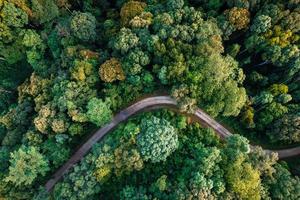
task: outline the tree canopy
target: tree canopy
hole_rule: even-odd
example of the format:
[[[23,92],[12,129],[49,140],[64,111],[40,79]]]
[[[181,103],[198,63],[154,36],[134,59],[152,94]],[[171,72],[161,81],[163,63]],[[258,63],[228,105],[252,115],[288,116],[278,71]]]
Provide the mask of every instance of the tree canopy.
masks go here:
[[[260,148],[250,148],[249,142],[276,149],[297,145],[300,141],[299,126],[300,100],[300,7],[299,0],[276,1],[272,0],[94,0],[77,1],[73,0],[0,0],[0,199],[47,199],[39,188],[97,128],[101,128],[114,119],[113,115],[145,97],[159,95],[170,95],[178,104],[178,113],[164,111],[143,113],[116,128],[108,137],[99,142],[83,160],[73,167],[50,195],[52,199],[226,199],[299,199],[299,179],[296,175],[299,158],[277,162],[276,155],[266,155]],[[211,129],[204,128],[191,116],[197,106],[235,134],[226,141],[220,141]]]

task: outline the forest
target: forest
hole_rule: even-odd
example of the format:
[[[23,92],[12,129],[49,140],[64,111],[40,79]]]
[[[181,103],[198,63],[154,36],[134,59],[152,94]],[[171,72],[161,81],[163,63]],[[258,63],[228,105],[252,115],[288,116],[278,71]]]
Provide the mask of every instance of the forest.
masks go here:
[[[282,159],[275,153],[268,153],[262,149],[286,149],[300,146],[300,0],[0,0],[0,200],[171,200],[261,200],[300,200],[300,156]],[[114,119],[113,117],[123,109],[146,97],[157,95],[169,95],[178,103],[178,110],[164,108],[141,112],[118,125],[113,131],[95,144],[89,152],[64,175],[51,191],[45,191],[45,184],[91,135]],[[190,117],[198,107],[233,133],[231,137],[224,140],[212,129]]]

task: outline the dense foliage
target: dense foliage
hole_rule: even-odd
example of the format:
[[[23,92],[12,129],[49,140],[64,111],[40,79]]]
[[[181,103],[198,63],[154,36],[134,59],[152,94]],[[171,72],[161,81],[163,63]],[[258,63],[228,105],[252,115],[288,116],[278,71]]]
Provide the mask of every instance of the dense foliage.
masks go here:
[[[55,170],[67,160],[78,145],[82,144],[88,134],[97,128],[103,127],[122,108],[148,94],[169,94],[177,101],[181,112],[193,113],[197,106],[222,122],[231,126],[234,132],[274,147],[300,143],[300,5],[298,0],[104,0],[0,0],[0,195],[0,199],[47,199],[38,195],[38,190]],[[288,165],[276,162],[275,156],[265,155],[261,149],[255,149],[250,152],[248,142],[244,137],[234,136],[224,143],[219,141],[211,130],[203,128],[181,116],[162,112],[142,115],[122,125],[110,136],[95,146],[82,162],[75,166],[62,182],[58,184],[52,195],[54,199],[248,199],[299,199],[299,179],[291,175]]]
[[[188,119],[166,111],[144,114],[121,125],[111,134],[93,148],[92,152],[88,154],[82,162],[76,165],[66,178],[55,187],[54,194],[55,199],[141,199],[218,199],[222,196],[222,199],[282,199],[288,194],[292,200],[299,198],[299,193],[296,188],[300,186],[300,179],[292,177],[285,167],[276,162],[278,157],[274,154],[268,155],[259,148],[255,148],[251,153],[248,140],[238,135],[231,136],[227,143],[222,143],[211,129],[203,128],[198,124],[188,124]],[[163,123],[168,123],[167,127],[172,125],[178,129],[171,133],[178,139],[178,147],[163,160],[158,152],[150,157],[145,157],[143,151],[139,146],[140,134],[145,134],[145,123],[158,126]],[[149,152],[154,152],[156,145],[162,143],[158,141]],[[155,133],[149,131],[149,137]],[[159,128],[157,128],[154,132],[160,132]],[[284,184],[292,184],[288,187]]]
[[[154,163],[166,160],[166,159],[178,146],[178,137],[175,128],[170,125],[166,120],[161,120],[155,117],[150,118],[152,119],[141,121],[141,132],[138,136],[137,140],[137,144],[142,155],[144,160],[147,161],[149,160]]]

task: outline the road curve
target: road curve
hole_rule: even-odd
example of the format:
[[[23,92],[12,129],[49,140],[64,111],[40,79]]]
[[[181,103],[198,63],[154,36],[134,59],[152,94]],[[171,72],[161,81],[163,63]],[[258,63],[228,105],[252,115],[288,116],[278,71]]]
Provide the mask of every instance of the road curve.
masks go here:
[[[59,169],[55,173],[48,181],[45,186],[46,191],[49,192],[53,189],[54,185],[65,175],[72,166],[78,162],[87,154],[94,144],[98,142],[107,134],[122,122],[123,122],[133,115],[138,113],[147,109],[172,108],[177,108],[177,102],[169,96],[154,96],[152,97],[148,97],[141,100],[122,110],[107,124],[97,131],[83,144],[80,147],[64,165]],[[225,139],[233,134],[202,110],[198,108],[193,115],[204,125],[212,128],[222,139]],[[278,157],[281,159],[300,155],[300,147],[293,148],[280,150],[272,150],[264,149],[268,153],[278,153]]]

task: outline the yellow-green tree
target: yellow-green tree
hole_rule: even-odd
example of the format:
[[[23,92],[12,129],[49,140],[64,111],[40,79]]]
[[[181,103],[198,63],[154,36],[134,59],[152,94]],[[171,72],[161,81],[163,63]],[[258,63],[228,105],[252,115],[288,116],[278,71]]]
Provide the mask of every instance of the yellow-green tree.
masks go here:
[[[121,19],[121,24],[124,26],[128,26],[130,22],[134,17],[139,15],[142,14],[142,13],[147,5],[146,3],[139,1],[130,1],[126,3],[122,6],[120,13]]]
[[[122,68],[121,64],[119,60],[115,58],[111,58],[105,62],[100,66],[99,73],[101,80],[103,80],[105,82],[112,82],[116,80],[121,80],[121,81],[125,79],[125,75]]]

